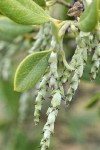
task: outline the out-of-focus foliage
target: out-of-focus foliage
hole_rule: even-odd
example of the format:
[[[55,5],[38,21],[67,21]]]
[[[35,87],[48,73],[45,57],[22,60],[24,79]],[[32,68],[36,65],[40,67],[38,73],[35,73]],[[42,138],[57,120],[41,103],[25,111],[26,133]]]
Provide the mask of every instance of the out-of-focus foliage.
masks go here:
[[[100,93],[97,93],[96,95],[91,98],[85,107],[88,109],[93,107],[97,104],[98,104],[99,101],[100,103]]]
[[[33,27],[31,26],[20,25],[16,23],[5,17],[1,17],[0,20],[0,40],[8,40],[9,41],[14,38],[20,35],[22,35],[28,32],[31,32],[33,29]]]
[[[1,17],[0,20],[0,107],[1,109],[1,104],[3,104],[5,108],[2,110],[5,112],[0,112],[4,117],[2,118],[0,118],[0,135],[2,135],[4,143],[3,146],[0,142],[0,149],[7,150],[14,150],[19,149],[23,150],[28,148],[33,149],[33,147],[38,147],[38,145],[36,143],[38,139],[37,138],[35,142],[31,141],[30,141],[29,137],[27,137],[23,130],[18,128],[19,108],[19,102],[21,94],[14,92],[13,87],[13,82],[14,74],[16,67],[19,62],[20,59],[24,57],[25,56],[22,56],[27,54],[27,50],[29,50],[32,45],[32,38],[30,38],[29,33],[31,34],[34,29],[34,27],[20,25],[15,23],[10,20],[6,18]],[[19,51],[22,53],[21,56],[17,56],[19,55]],[[20,130],[20,132],[16,131],[19,130]],[[13,128],[13,133],[12,131]],[[8,137],[9,134],[9,139]]]

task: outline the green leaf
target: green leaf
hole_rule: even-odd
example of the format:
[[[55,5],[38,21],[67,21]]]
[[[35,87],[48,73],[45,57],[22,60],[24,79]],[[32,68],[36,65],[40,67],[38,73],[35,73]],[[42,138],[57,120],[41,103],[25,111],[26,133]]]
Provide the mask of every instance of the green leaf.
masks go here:
[[[89,32],[93,30],[96,26],[99,20],[99,11],[98,13],[99,7],[98,9],[99,5],[99,0],[92,0],[91,4],[88,6],[81,16],[79,22],[79,26],[80,30],[84,31],[85,32]]]
[[[50,19],[49,15],[46,13],[45,12],[43,9],[32,0],[26,0],[28,1],[24,0],[0,0],[0,12],[2,13],[14,21],[21,24],[29,25],[33,25],[42,24],[49,21]]]
[[[50,56],[51,52],[51,50],[48,51],[38,52],[34,54],[32,54],[26,57],[20,64],[16,72],[14,82],[14,90],[20,92],[21,92],[30,88],[34,86],[41,78],[48,66],[48,60]]]
[[[31,26],[21,25],[16,23],[5,17],[1,17],[0,20],[0,35],[2,35],[3,35],[3,37],[1,36],[0,37],[1,40],[4,36],[6,36],[4,37],[8,36],[8,40],[11,36],[13,38],[18,36],[21,35],[22,35],[31,31],[35,28]]]
[[[33,0],[34,2],[43,7],[47,6],[46,5],[46,4],[45,0]]]
[[[98,102],[99,100],[100,102],[100,93],[98,93],[90,99],[86,105],[85,108],[89,109],[90,108],[94,107]]]

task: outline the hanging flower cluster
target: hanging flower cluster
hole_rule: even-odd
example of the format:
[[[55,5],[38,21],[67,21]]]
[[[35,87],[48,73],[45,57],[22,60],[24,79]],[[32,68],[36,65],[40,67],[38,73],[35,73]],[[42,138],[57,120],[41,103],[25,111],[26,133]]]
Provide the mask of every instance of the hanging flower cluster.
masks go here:
[[[84,71],[86,65],[88,61],[88,57],[91,53],[93,64],[91,70],[91,79],[95,79],[99,69],[100,61],[100,38],[98,34],[99,28],[98,28],[96,32],[90,33],[91,32],[86,33],[81,31],[78,31],[78,29],[74,23],[73,26],[75,30],[73,30],[72,25],[72,23],[66,26],[65,27],[65,23],[61,28],[61,32],[62,30],[64,34],[66,28],[70,28],[71,31],[75,34],[77,34],[76,39],[76,44],[77,46],[74,54],[69,64],[66,62],[63,48],[62,45],[63,39],[62,41],[59,45],[56,40],[55,36],[52,37],[51,46],[52,52],[50,56],[48,69],[44,76],[43,76],[41,81],[39,85],[38,94],[36,98],[35,107],[34,118],[35,124],[39,123],[41,108],[42,110],[43,100],[46,99],[46,94],[48,90],[49,92],[49,99],[51,99],[51,104],[47,111],[47,121],[43,129],[43,137],[40,144],[41,148],[41,150],[45,150],[49,148],[50,144],[50,137],[53,132],[54,134],[54,123],[58,113],[60,105],[62,100],[65,100],[65,104],[67,104],[68,105],[71,101],[77,89]],[[60,58],[62,60],[63,64],[63,71],[59,73],[60,68],[58,64],[59,64],[59,55],[63,58],[62,59]],[[64,91],[64,90],[63,84],[67,82],[69,78],[71,78],[69,87],[67,91]],[[94,50],[94,55],[93,53]]]

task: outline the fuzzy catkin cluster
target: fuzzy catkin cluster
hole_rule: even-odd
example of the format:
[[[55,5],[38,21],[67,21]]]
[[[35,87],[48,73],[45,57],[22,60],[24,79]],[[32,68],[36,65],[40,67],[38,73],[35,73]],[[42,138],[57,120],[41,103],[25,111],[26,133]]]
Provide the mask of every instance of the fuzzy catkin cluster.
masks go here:
[[[94,37],[94,33],[87,33],[80,31],[81,32],[76,32],[78,33],[76,39],[76,49],[74,54],[69,64],[67,65],[66,66],[67,63],[65,59],[64,55],[62,55],[62,57],[60,60],[59,56],[59,52],[61,49],[61,53],[64,54],[63,47],[58,44],[57,43],[54,36],[52,36],[51,46],[49,47],[53,50],[52,51],[49,61],[49,65],[48,70],[44,76],[43,77],[40,83],[39,88],[38,94],[36,98],[35,107],[34,117],[35,124],[38,124],[39,122],[40,114],[42,107],[42,102],[45,98],[46,100],[46,93],[49,89],[49,99],[51,99],[51,104],[48,109],[46,115],[47,113],[47,121],[43,129],[43,137],[40,144],[41,150],[45,150],[49,148],[50,144],[50,138],[51,136],[54,132],[54,124],[59,110],[59,106],[60,106],[62,100],[65,100],[65,103],[68,104],[70,103],[77,89],[84,71],[86,65],[88,61],[88,54],[92,54],[92,50],[95,49],[92,59],[93,63],[91,70],[91,75],[93,79],[97,76],[96,75],[98,72],[100,64],[100,37],[96,35],[98,33],[95,33],[95,35]],[[63,84],[67,82],[70,77],[71,82],[67,91],[68,92],[64,91],[64,87]],[[63,66],[62,64],[63,68],[62,70],[59,74],[59,70],[61,70],[60,66],[58,65],[62,60]]]
[[[45,77],[44,75],[40,83],[38,91],[38,94],[36,98],[35,105],[34,117],[34,121],[36,125],[39,123],[41,110],[42,108],[43,100],[45,100],[46,92],[47,94],[48,84],[49,74],[47,74],[49,73],[45,74]]]
[[[58,81],[59,79],[57,69],[57,53],[53,52],[52,51],[49,61],[49,70],[42,79],[39,86],[39,90],[38,94],[36,98],[35,107],[34,118],[36,125],[39,121],[40,116],[40,112],[42,108],[42,100],[45,99],[46,93],[46,89],[50,88],[49,89],[50,91],[49,96],[51,100],[52,98],[50,106],[47,111],[47,116],[48,116],[46,124],[44,125],[43,132],[43,137],[40,144],[41,148],[41,150],[47,150],[45,149],[49,148],[50,144],[50,137],[53,132],[54,134],[54,125],[56,117],[58,113],[59,107],[61,103],[61,100],[62,96],[61,89],[63,92],[60,82]]]
[[[70,80],[71,80],[70,85],[67,91],[67,95],[66,92],[64,97],[66,100],[66,104],[70,104],[69,103],[72,99],[75,93],[75,92],[77,89],[80,82],[80,80],[83,74],[84,69],[87,63],[88,57],[88,53],[92,52],[93,47],[91,43],[93,43],[94,46],[95,41],[93,37],[93,34],[92,33],[88,33],[80,32],[78,36],[76,38],[76,42],[77,46],[75,52],[75,54],[74,54],[70,63],[70,67],[71,66],[75,69],[73,70],[65,69],[61,78],[61,82],[64,83],[66,83],[68,80],[70,76],[72,76]],[[95,75],[97,71],[98,72],[99,65],[100,61],[99,54],[100,56],[100,50],[98,47],[99,47],[99,41],[96,37],[97,43],[98,46],[95,45],[94,47],[97,49],[98,48],[98,54],[97,54],[95,50],[95,54],[99,56],[96,56],[96,58],[98,57],[99,58],[95,61],[98,62],[99,62],[97,67],[95,67]]]
[[[48,119],[47,117],[47,122],[44,127],[43,130],[43,137],[40,144],[41,148],[41,150],[44,150],[49,148],[50,144],[50,137],[52,133],[53,135],[54,131],[54,126],[55,120],[57,116],[60,104],[61,104],[61,95],[60,90],[59,90],[55,92],[52,99],[51,104],[52,105],[48,108],[47,113]]]
[[[50,23],[46,23],[42,25],[37,35],[36,36],[36,42],[35,40],[33,47],[30,49],[29,53],[31,53],[37,51],[47,50],[50,49],[50,45],[51,41],[50,43],[52,35],[51,30],[51,24]]]
[[[58,113],[59,107],[61,103],[61,99],[62,95],[61,94],[61,90],[59,88],[58,78],[57,67],[57,54],[53,52],[52,53],[49,61],[50,65],[50,79],[49,88],[51,89],[51,93],[52,97],[51,104],[47,111],[47,117],[48,115],[47,121],[43,129],[43,137],[40,144],[41,148],[41,150],[44,150],[49,148],[50,144],[50,137],[53,132],[54,134],[54,125],[56,117]]]
[[[71,64],[74,68],[75,69],[73,75],[73,77],[72,77],[70,85],[66,95],[65,94],[66,102],[67,103],[68,103],[72,100],[73,96],[75,93],[75,92],[77,89],[80,82],[80,78],[82,77],[85,65],[86,65],[87,59],[87,53],[89,42],[88,45],[86,41],[89,41],[89,36],[85,35],[86,36],[81,36],[82,33],[80,32],[79,36],[76,38],[76,41],[77,45],[75,53],[72,59]]]

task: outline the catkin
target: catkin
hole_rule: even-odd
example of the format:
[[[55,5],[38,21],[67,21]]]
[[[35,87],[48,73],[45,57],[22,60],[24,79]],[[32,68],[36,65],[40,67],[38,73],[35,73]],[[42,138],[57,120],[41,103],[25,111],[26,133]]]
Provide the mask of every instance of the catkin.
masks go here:
[[[44,127],[43,130],[43,137],[40,144],[41,146],[41,150],[47,150],[45,149],[49,148],[50,144],[50,137],[52,133],[53,135],[54,131],[54,126],[55,120],[57,116],[60,104],[61,104],[61,95],[60,90],[57,90],[53,96],[51,103],[51,107],[48,108],[47,113],[48,117],[47,122]]]
[[[50,137],[53,132],[54,134],[54,126],[55,120],[57,116],[60,104],[61,104],[61,99],[62,95],[61,94],[61,90],[59,88],[58,78],[57,65],[57,54],[53,52],[52,51],[49,62],[50,64],[50,82],[49,86],[51,90],[52,97],[51,104],[47,111],[47,114],[48,118],[46,123],[43,129],[43,137],[40,144],[41,148],[41,150],[45,150],[49,148],[50,144]]]
[[[72,99],[75,93],[75,92],[77,89],[80,82],[80,78],[82,77],[85,65],[86,65],[87,59],[87,52],[89,43],[90,44],[89,38],[88,34],[87,37],[85,34],[85,37],[83,32],[83,36],[81,32],[80,31],[79,38],[78,36],[76,40],[77,44],[77,47],[74,55],[71,62],[72,66],[74,66],[75,69],[74,74],[71,80],[70,86],[67,92],[66,97],[66,103],[68,104]],[[88,43],[88,45],[86,44]]]
[[[39,89],[37,90],[39,90],[38,94],[36,98],[35,105],[34,117],[34,121],[36,125],[39,123],[41,110],[42,108],[42,102],[45,98],[47,90],[48,86],[47,88],[48,84],[49,75],[47,72],[43,77],[39,85]]]
[[[99,70],[100,64],[100,43],[96,46],[92,59],[93,64],[91,70],[91,79],[93,79],[93,81],[96,77]]]

